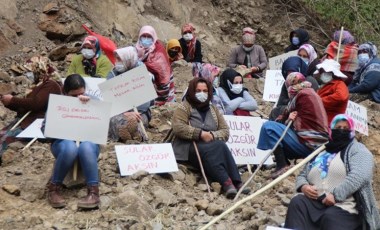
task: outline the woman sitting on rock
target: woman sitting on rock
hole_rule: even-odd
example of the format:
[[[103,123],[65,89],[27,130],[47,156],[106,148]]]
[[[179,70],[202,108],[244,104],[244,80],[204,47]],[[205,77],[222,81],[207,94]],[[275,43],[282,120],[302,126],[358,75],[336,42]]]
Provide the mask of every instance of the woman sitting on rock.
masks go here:
[[[222,115],[215,106],[209,104],[213,96],[211,83],[201,78],[195,78],[190,81],[185,101],[175,110],[172,121],[173,135],[174,133],[173,147],[177,161],[187,161],[193,166],[199,168],[199,164],[196,152],[197,147],[206,175],[212,180],[220,183],[227,198],[234,198],[238,189],[243,185],[235,162],[230,151],[225,142],[229,137],[229,129]],[[243,193],[250,193],[249,189],[245,189]]]
[[[188,23],[184,25],[183,26],[181,30],[182,36],[183,37],[179,39],[180,46],[181,44],[182,54],[184,58],[187,62],[198,62],[202,63],[202,56],[201,45],[200,40],[196,39],[194,26],[190,23]]]
[[[326,145],[326,150],[321,153],[313,160],[306,165],[296,180],[296,190],[299,194],[293,197],[289,205],[285,223],[285,227],[290,229],[325,230],[336,229],[336,230],[359,229],[380,229],[380,218],[372,186],[374,164],[374,160],[372,154],[363,144],[359,143],[355,140],[355,133],[353,120],[345,114],[341,114],[334,117],[331,123],[331,135],[329,141]]]
[[[98,206],[100,202],[99,194],[98,158],[100,151],[99,145],[88,141],[80,142],[78,146],[74,140],[54,139],[51,145],[51,150],[56,160],[55,160],[52,177],[48,185],[48,200],[50,205],[55,208],[61,208],[66,205],[65,201],[61,194],[63,180],[69,171],[73,166],[75,161],[79,160],[82,170],[86,179],[87,189],[87,196],[79,200],[78,205],[77,203],[78,208],[82,208],[86,209],[99,207]],[[67,77],[65,80],[63,88],[63,93],[68,96],[77,97],[81,102],[85,103],[89,101],[91,97],[84,96],[85,90],[85,81],[79,74],[74,74]]]
[[[171,64],[176,61],[183,59],[182,50],[181,46],[178,40],[176,39],[170,39],[167,44],[166,49],[167,52],[169,57],[169,60]]]
[[[138,112],[130,111],[125,112],[115,116],[110,119],[110,124],[108,137],[114,141],[119,141],[123,142],[137,138],[141,138],[141,130],[138,130],[138,122],[141,120],[146,128],[151,118],[151,114],[150,107],[153,103],[153,101],[150,102],[147,102],[137,107]],[[111,79],[141,65],[145,65],[140,61],[138,60],[138,56],[136,48],[132,46],[128,46],[130,47],[121,48],[114,51],[114,55],[116,60],[114,69],[108,74],[107,79]]]
[[[302,44],[298,50],[297,56],[299,56],[305,63],[308,66],[315,61],[318,61],[317,56],[318,58],[318,56],[313,46],[309,44]]]
[[[285,49],[285,53],[295,50],[299,49],[301,45],[309,43],[309,39],[310,39],[308,32],[305,30],[300,28],[290,32],[289,37],[290,45]]]
[[[21,97],[16,97],[10,94],[1,95],[0,100],[6,108],[17,112],[16,119],[1,130],[0,137],[0,164],[1,162],[1,157],[3,153],[7,148],[9,144],[16,141],[16,136],[38,118],[44,118],[47,109],[49,97],[50,94],[62,94],[62,85],[61,80],[55,69],[47,57],[35,56],[28,61],[26,65],[28,69],[32,71],[34,78],[35,87],[27,94],[25,98]],[[19,120],[22,117],[27,114],[30,110],[30,114],[26,116],[24,120],[17,127],[12,130],[11,129]]]
[[[217,90],[225,109],[227,115],[250,116],[250,111],[254,111],[258,108],[256,100],[250,95],[247,89],[243,87],[243,79],[242,75],[233,69],[227,69],[220,75],[220,86]]]
[[[291,100],[288,105],[283,114],[278,117],[275,121],[268,121],[264,123],[261,129],[259,139],[257,146],[258,149],[267,150],[272,149],[280,138],[289,122],[293,121],[291,128],[289,128],[283,139],[273,153],[276,161],[276,168],[272,175],[273,180],[285,172],[289,167],[289,163],[288,159],[295,159],[304,158],[310,154],[314,149],[328,141],[328,127],[326,111],[320,98],[314,90],[310,88],[312,83],[307,82],[302,74],[298,72],[294,72],[289,74],[285,83],[288,88],[289,96]]]

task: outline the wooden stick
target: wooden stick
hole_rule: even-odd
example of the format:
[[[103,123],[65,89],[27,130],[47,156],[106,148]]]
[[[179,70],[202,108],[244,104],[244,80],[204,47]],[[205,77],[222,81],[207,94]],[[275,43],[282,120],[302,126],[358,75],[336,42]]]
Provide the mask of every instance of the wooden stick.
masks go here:
[[[38,138],[36,137],[32,139],[22,150],[23,151],[30,147]]]
[[[322,145],[307,157],[304,159],[299,163],[280,176],[264,187],[260,189],[253,194],[243,199],[236,203],[228,209],[218,216],[210,221],[208,224],[199,229],[200,230],[205,230],[222,218],[226,215],[234,210],[244,203],[252,199],[261,194],[267,190],[271,188],[280,182],[300,168],[308,162],[325,149],[325,145]]]
[[[252,175],[252,172],[250,164],[247,164],[247,169],[250,175],[251,173]]]
[[[10,131],[14,130],[25,118],[32,112],[30,111],[29,111],[21,118],[20,118],[18,122],[10,129]]]
[[[206,183],[207,187],[208,193],[211,194],[210,187],[209,183],[208,182],[207,178],[205,174],[203,166],[199,152],[196,144],[194,140],[193,143],[196,153],[199,163],[201,170],[202,175]]]
[[[141,120],[138,122],[143,135],[143,141],[148,141],[148,139],[149,139],[145,129],[144,125]],[[136,107],[133,108],[134,112],[138,113],[138,111]]]
[[[338,47],[336,58],[336,61],[339,62],[340,51],[341,43],[342,38],[343,34],[344,27],[342,26],[341,28]]]
[[[262,166],[274,151],[278,146],[279,144],[282,140],[286,134],[291,125],[293,121],[291,120],[288,124],[284,131],[283,132],[281,136],[275,145],[272,149],[263,159],[260,163],[256,170],[255,171],[250,177],[239,190],[235,197],[233,201],[236,201],[243,190],[251,181],[260,169]]]
[[[75,160],[73,168],[73,180],[75,181],[77,180],[78,168],[78,160]],[[76,141],[76,146],[79,147],[80,143],[79,141]]]

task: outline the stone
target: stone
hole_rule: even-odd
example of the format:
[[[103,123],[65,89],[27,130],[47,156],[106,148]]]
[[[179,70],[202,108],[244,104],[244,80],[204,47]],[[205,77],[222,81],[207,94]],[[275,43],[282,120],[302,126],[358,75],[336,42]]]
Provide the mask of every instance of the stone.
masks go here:
[[[184,181],[186,177],[186,174],[180,169],[176,172],[169,173],[172,175],[173,179],[173,180]]]
[[[7,184],[3,185],[2,189],[8,193],[13,195],[18,196],[20,195],[20,190],[18,186],[13,184]]]
[[[0,81],[0,94],[2,95],[15,93],[16,92],[16,88],[14,84],[10,83],[2,83]],[[7,79],[7,75],[1,75],[0,73],[0,79],[6,79]],[[9,80],[8,82],[10,81],[10,78],[8,74]],[[6,81],[8,80],[4,80]]]
[[[242,220],[250,220],[252,216],[254,216],[256,213],[256,209],[252,207],[245,207],[242,209],[241,216]]]
[[[161,133],[167,131],[171,129],[171,126],[167,124],[162,124],[164,125],[160,125],[158,129],[159,132]]]
[[[15,20],[11,19],[7,19],[9,20],[6,20],[6,24],[13,30],[15,31],[17,35],[23,34],[22,33],[25,29],[25,28],[18,24]]]
[[[7,165],[14,161],[16,152],[15,151],[11,149],[7,149],[2,155],[1,157],[2,163],[3,165]]]
[[[154,186],[153,189],[153,194],[155,198],[155,200],[158,204],[172,205],[177,203],[177,198],[171,193],[163,188],[159,186]]]
[[[205,184],[198,184],[197,188],[202,191],[208,191],[208,186]]]
[[[212,182],[214,183],[210,183],[212,184],[210,185],[215,193],[220,194],[221,194],[222,188],[222,186],[217,182]]]
[[[140,170],[135,173],[131,175],[131,178],[135,180],[140,180],[145,177],[149,175],[149,172],[142,170]]]
[[[48,57],[53,61],[61,61],[66,59],[66,55],[70,53],[75,53],[79,51],[80,49],[80,47],[67,47],[67,45],[62,45],[60,46],[59,46],[50,51]]]
[[[207,214],[211,216],[217,215],[221,214],[224,210],[223,207],[217,204],[212,203],[207,207],[206,212]]]
[[[207,200],[200,200],[196,201],[194,205],[195,205],[195,206],[198,210],[198,211],[202,210],[206,210],[209,204],[209,201]]]
[[[32,50],[32,49],[28,47],[24,47],[22,50],[22,52],[27,53],[31,52]]]
[[[60,9],[57,3],[53,2],[48,3],[45,7],[44,7],[42,12],[46,14],[53,13],[55,13],[59,11]]]

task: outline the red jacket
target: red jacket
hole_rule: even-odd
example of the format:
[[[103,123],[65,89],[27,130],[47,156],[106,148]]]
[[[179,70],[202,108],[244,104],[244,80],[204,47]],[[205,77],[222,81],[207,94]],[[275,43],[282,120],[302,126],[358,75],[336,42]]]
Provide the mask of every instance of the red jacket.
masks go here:
[[[349,98],[349,93],[348,89],[346,85],[342,80],[338,79],[333,79],[332,81],[326,84],[321,88],[317,92],[320,97],[321,97],[324,107],[325,107],[328,118],[328,124],[330,124],[335,115],[345,113]]]

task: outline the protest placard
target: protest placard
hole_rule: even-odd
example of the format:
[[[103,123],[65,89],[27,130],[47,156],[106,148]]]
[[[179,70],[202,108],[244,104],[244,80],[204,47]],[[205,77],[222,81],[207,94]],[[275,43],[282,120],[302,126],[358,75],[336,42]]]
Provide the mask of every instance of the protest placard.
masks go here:
[[[267,70],[266,72],[265,83],[264,87],[263,100],[272,102],[276,102],[278,99],[280,95],[282,87],[285,81],[284,77],[282,75],[281,70]]]
[[[157,94],[153,85],[151,77],[144,64],[140,66],[115,77],[100,84],[99,84],[104,100],[112,103],[111,117],[127,111],[131,109],[156,98]]]
[[[269,58],[269,69],[272,70],[280,70],[282,69],[282,65],[284,61],[288,58],[292,56],[297,56],[298,50],[294,50],[271,58]]]
[[[85,80],[86,87],[85,85],[85,93],[90,96],[93,97],[97,98],[101,100],[103,99],[101,92],[99,88],[98,84],[105,82],[106,80],[107,79],[103,78],[85,77],[82,78]],[[62,78],[62,83],[64,83],[65,78]]]
[[[355,125],[355,130],[367,136],[368,136],[368,126],[367,109],[363,106],[354,102],[350,101],[348,101],[348,104],[346,110],[346,114],[353,118]]]
[[[99,144],[106,144],[109,126],[111,103],[102,101],[91,100],[86,103],[82,103],[77,97],[73,97],[50,94],[47,113],[46,117],[45,134],[46,137],[79,141],[90,141]]]
[[[162,144],[152,144],[130,145],[116,145],[115,148],[121,176],[126,176],[131,175],[135,173],[140,170],[146,171],[150,173],[158,173],[171,172],[178,171],[178,169],[171,143],[164,143]]]
[[[257,144],[263,120],[258,117],[241,116],[237,116],[223,115],[230,129],[230,136],[227,142],[227,146],[229,147],[234,158],[237,164],[258,164],[264,159],[267,154],[269,150],[264,151],[257,149]],[[271,164],[274,162],[269,157],[265,164]]]
[[[45,138],[41,130],[42,123],[44,119],[36,119],[34,122],[29,125],[29,126],[16,136],[18,138],[36,138],[45,139]]]

